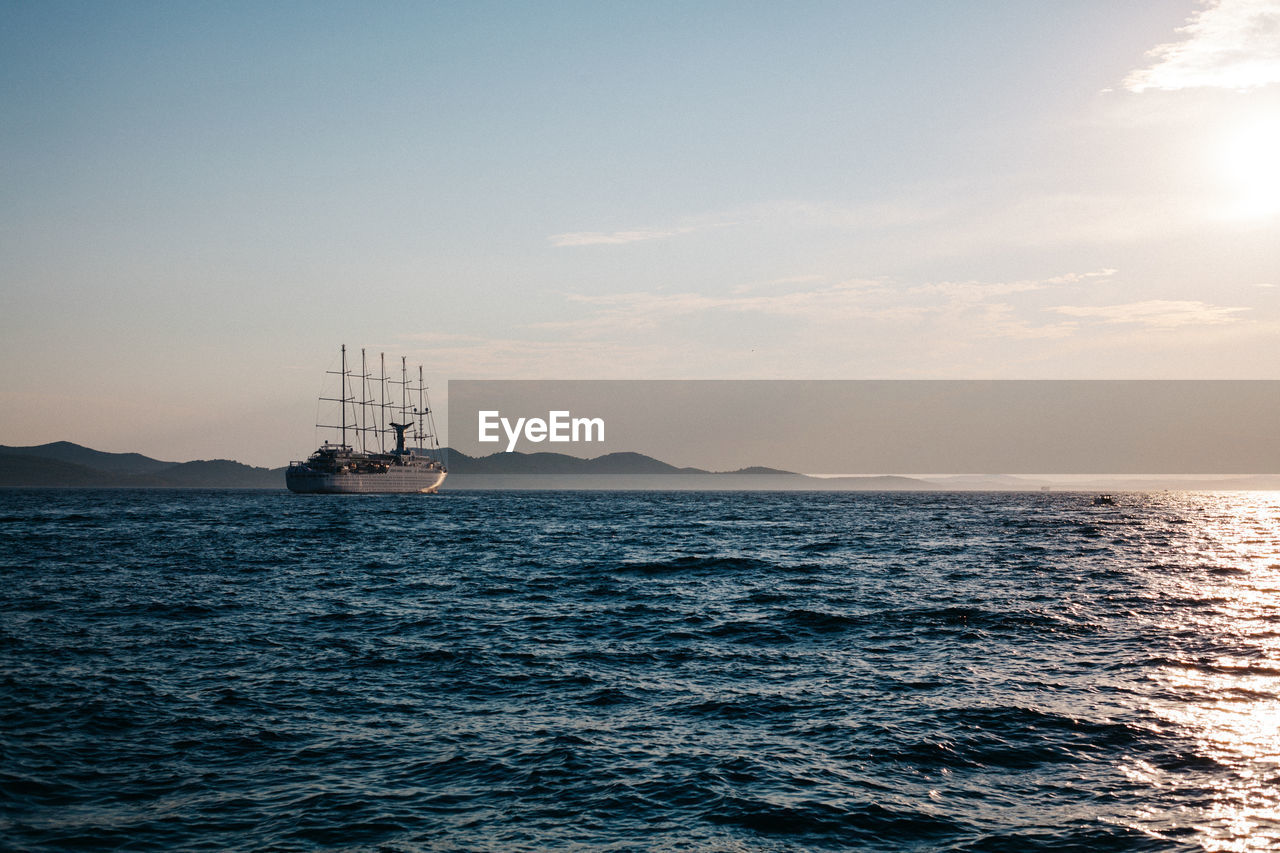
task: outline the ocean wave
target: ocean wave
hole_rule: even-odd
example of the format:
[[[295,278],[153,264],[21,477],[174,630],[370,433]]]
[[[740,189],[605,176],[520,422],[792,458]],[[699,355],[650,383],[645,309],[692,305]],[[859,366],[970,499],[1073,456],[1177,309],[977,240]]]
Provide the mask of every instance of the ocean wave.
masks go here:
[[[0,601],[0,821],[8,846],[37,853],[82,849],[679,850],[1169,850],[1280,842],[1280,832],[1259,819],[1244,833],[1223,804],[1266,811],[1271,752],[1264,722],[1280,698],[1275,508],[1253,496],[1165,496],[1106,519],[1069,495],[778,495],[468,494],[413,501],[299,501],[281,493],[79,494],[0,496],[6,541],[5,592]]]

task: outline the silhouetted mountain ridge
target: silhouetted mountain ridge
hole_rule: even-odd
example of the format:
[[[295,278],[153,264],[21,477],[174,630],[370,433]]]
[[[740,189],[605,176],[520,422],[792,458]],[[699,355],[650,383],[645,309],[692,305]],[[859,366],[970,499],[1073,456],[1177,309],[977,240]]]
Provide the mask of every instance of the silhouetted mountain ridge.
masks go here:
[[[162,461],[136,453],[115,453],[96,450],[66,441],[58,441],[42,445],[23,447],[0,446],[0,456],[15,456],[38,457],[81,466],[103,473],[134,475],[154,473],[179,463]]]
[[[925,490],[937,488],[932,483],[905,477],[881,476],[821,478],[766,467],[754,466],[728,472],[716,472],[690,467],[676,467],[640,453],[619,452],[586,459],[548,452],[529,453],[511,452],[473,458],[457,450],[449,450],[445,459],[450,472],[445,488],[461,489],[722,490]]]
[[[463,475],[654,475],[705,474],[709,472],[694,468],[679,468],[642,454],[630,452],[616,452],[589,459],[585,459],[552,452],[524,453],[520,452],[498,453],[482,457],[473,457],[451,449],[446,451],[446,463],[452,476]]]
[[[638,452],[616,452],[587,460],[558,453],[499,453],[479,458],[446,449],[445,456],[450,472],[446,487],[456,489],[883,489],[929,489],[931,483],[899,477],[819,478],[757,466],[724,473],[671,465]],[[257,468],[230,460],[162,461],[137,453],[108,453],[62,440],[38,446],[18,447],[0,445],[0,487],[276,488],[284,488],[284,468]]]
[[[159,460],[136,453],[114,453],[96,450],[65,441],[60,441],[38,446],[16,447],[0,445],[0,487],[120,487],[143,488],[284,488],[284,468],[269,469],[250,466],[230,460],[201,460],[178,463]]]
[[[788,490],[832,491],[1019,490],[1046,488],[1069,491],[1280,489],[1280,474],[1210,478],[1175,478],[1149,479],[1136,476],[1089,483],[1078,480],[1066,483],[1001,475],[956,475],[927,480],[900,476],[852,476],[820,477],[758,466],[723,472],[676,466],[639,453],[619,451],[588,460],[557,453],[499,453],[477,458],[446,448],[445,456],[450,472],[445,489]],[[0,445],[0,487],[76,487],[284,489],[284,468],[260,468],[225,459],[170,462],[135,453],[117,453],[95,450],[65,440],[42,445],[22,447]]]

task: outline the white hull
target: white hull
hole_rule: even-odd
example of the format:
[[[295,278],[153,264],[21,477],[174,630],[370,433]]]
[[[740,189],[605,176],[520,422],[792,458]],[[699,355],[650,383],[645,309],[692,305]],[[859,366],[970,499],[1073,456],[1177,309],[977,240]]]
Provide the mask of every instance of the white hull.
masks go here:
[[[448,474],[439,469],[419,469],[407,466],[399,469],[394,467],[384,473],[324,472],[301,470],[292,468],[286,472],[286,484],[290,491],[297,493],[343,494],[364,493],[435,493]]]

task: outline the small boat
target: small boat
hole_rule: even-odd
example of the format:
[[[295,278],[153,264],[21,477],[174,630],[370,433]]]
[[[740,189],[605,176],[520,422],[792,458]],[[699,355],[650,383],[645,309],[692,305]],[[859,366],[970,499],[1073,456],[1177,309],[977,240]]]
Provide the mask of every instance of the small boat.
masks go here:
[[[1101,494],[1093,498],[1092,503],[1093,506],[1114,506],[1115,502],[1113,496],[1110,494]]]

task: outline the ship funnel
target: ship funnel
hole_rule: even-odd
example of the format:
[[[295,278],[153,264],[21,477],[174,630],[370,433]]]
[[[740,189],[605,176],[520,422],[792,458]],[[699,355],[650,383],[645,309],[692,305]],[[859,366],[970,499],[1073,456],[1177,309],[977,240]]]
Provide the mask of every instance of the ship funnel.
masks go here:
[[[389,425],[395,430],[396,436],[396,444],[395,455],[403,455],[405,452],[405,432],[413,424],[404,424],[390,423]]]

